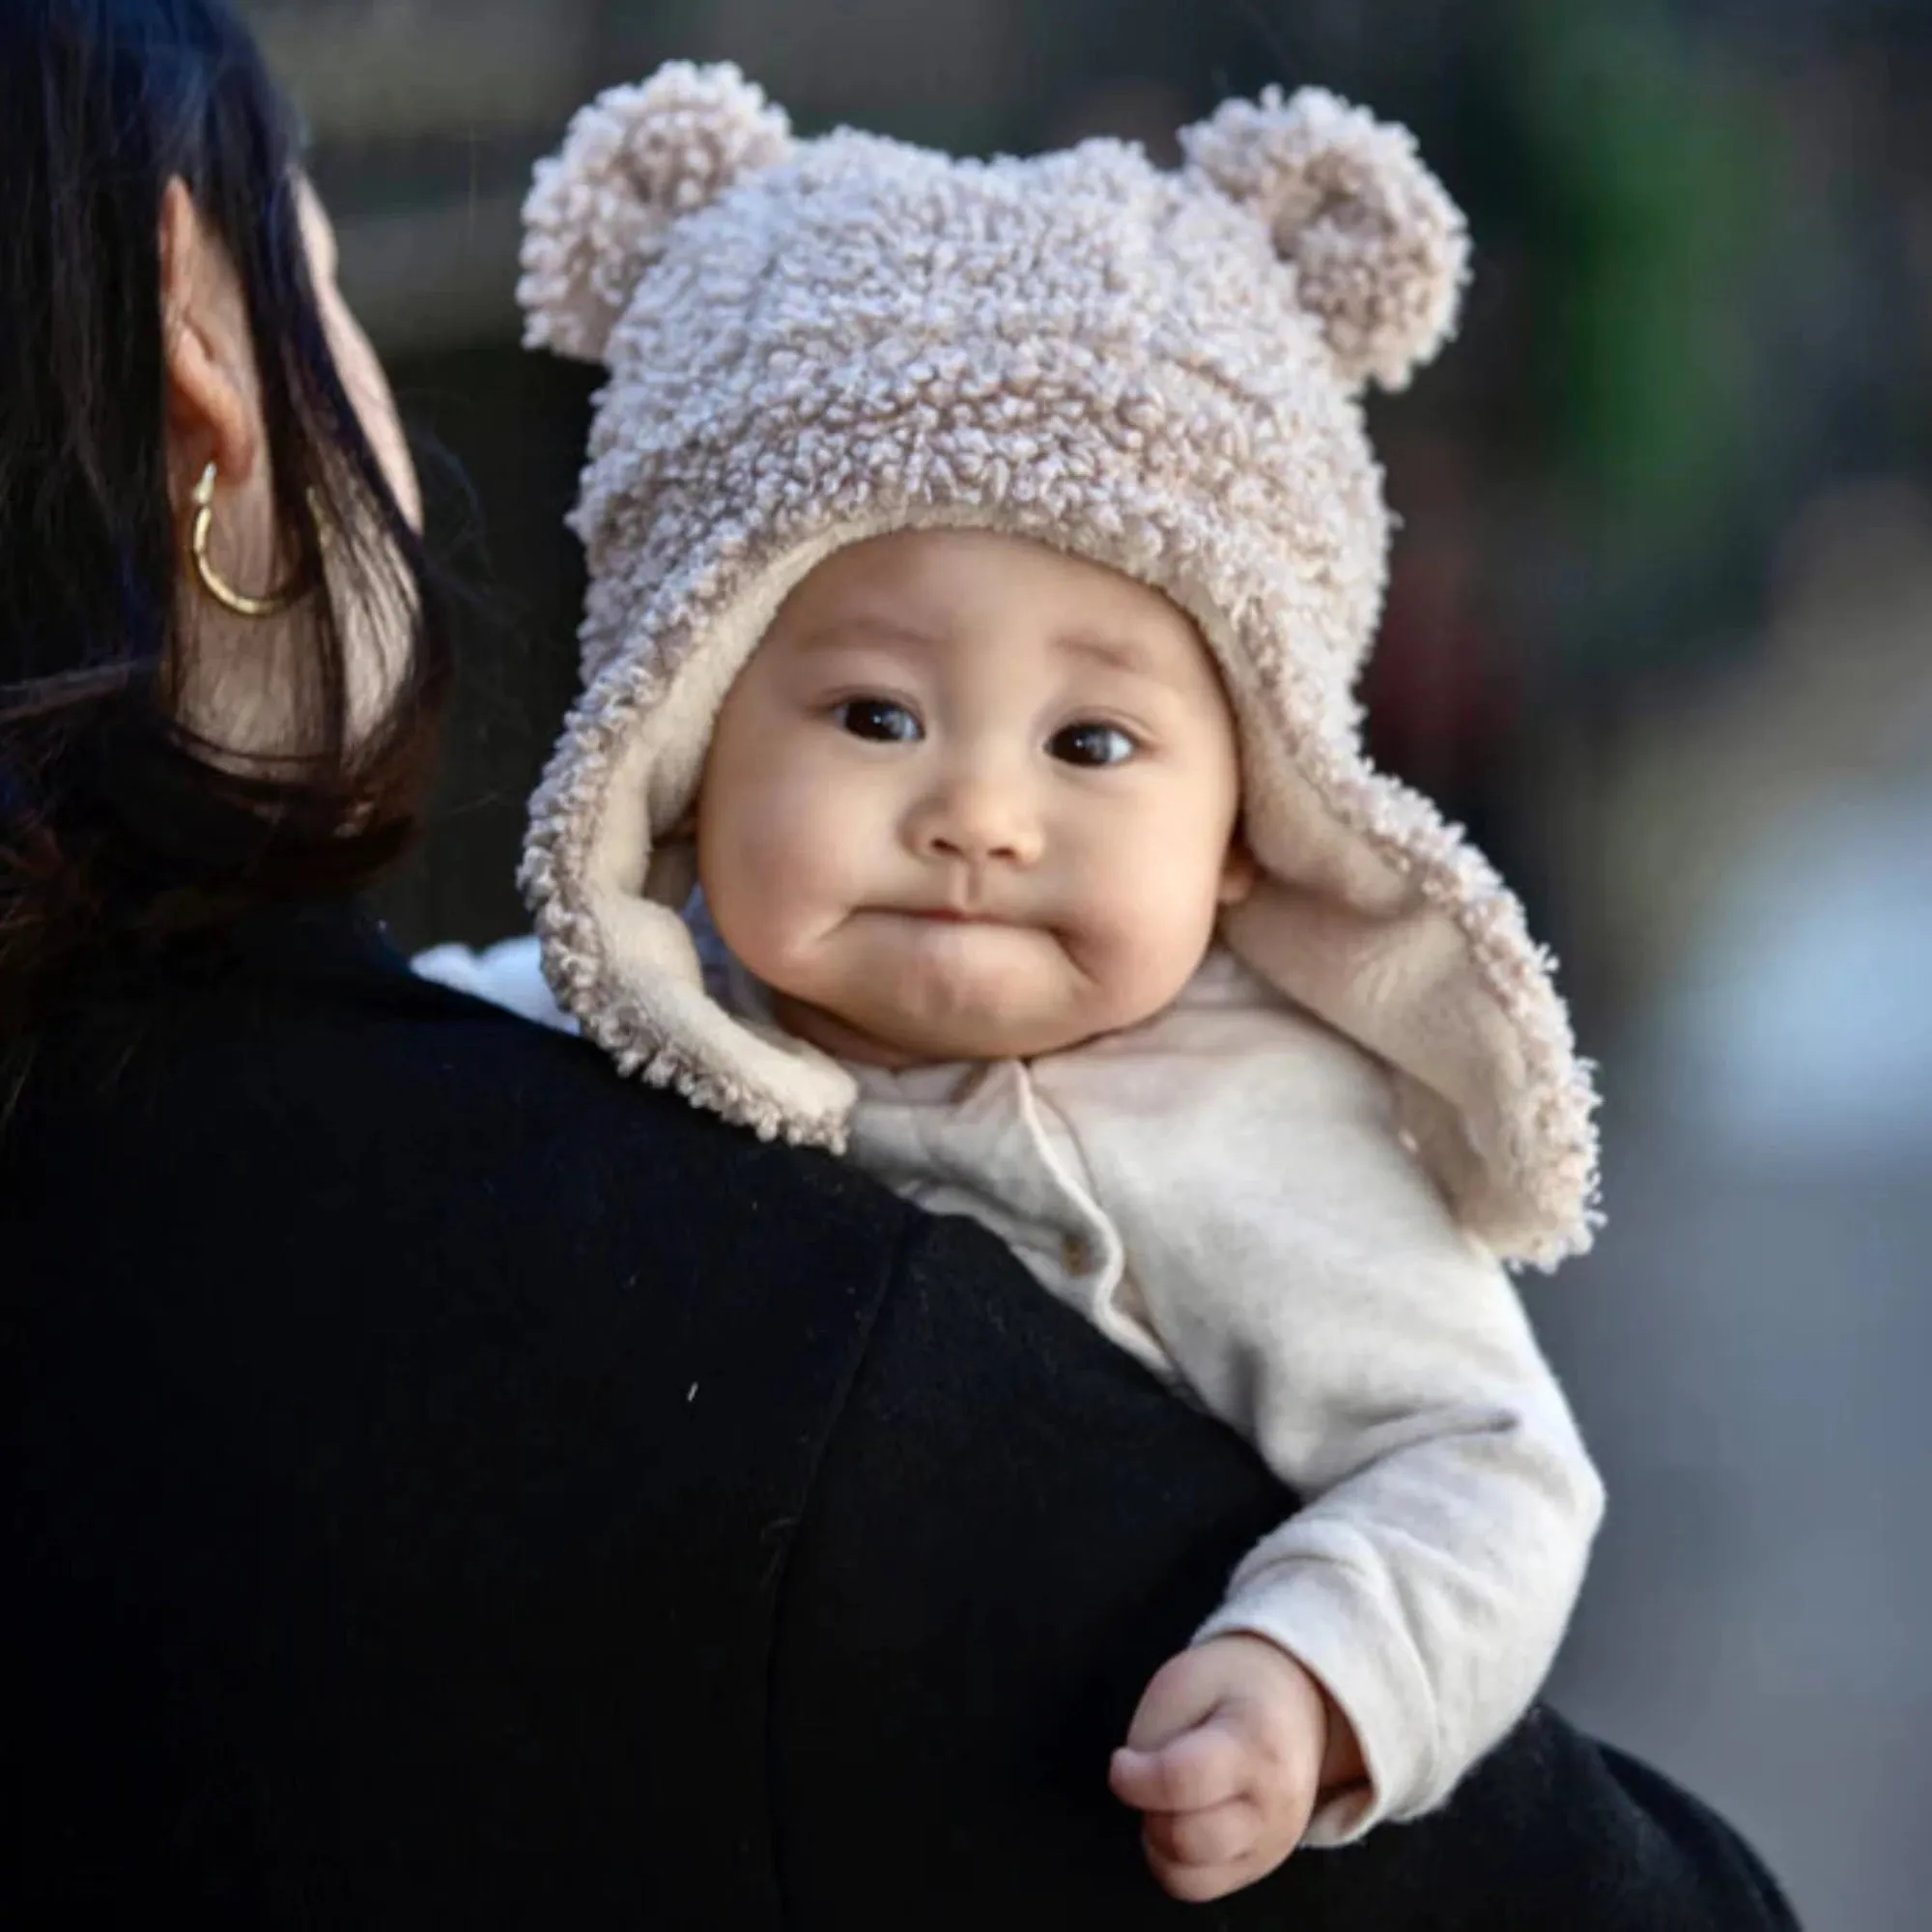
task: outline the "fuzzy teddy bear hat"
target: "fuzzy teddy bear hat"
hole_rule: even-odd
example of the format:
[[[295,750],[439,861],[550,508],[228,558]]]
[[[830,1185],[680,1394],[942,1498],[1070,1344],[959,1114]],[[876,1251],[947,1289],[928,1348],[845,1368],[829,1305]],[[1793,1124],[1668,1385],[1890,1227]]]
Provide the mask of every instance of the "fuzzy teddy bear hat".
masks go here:
[[[1031,159],[962,160],[847,129],[806,142],[735,69],[673,64],[582,109],[527,197],[522,284],[527,342],[606,366],[574,526],[589,554],[582,693],[535,798],[522,875],[555,996],[622,1065],[765,1134],[839,1148],[855,1093],[847,1070],[813,1050],[753,1033],[711,998],[681,908],[693,882],[686,822],[721,701],[790,588],[835,549],[895,528],[962,525],[1018,533],[1100,561],[1158,588],[1193,617],[1218,663],[1240,724],[1246,835],[1264,880],[1223,924],[1226,943],[1285,994],[1379,1057],[1393,1071],[1402,1124],[1464,1224],[1506,1259],[1549,1264],[1587,1246],[1595,1219],[1594,1099],[1548,969],[1512,896],[1428,804],[1365,762],[1351,690],[1378,619],[1389,527],[1358,398],[1369,380],[1398,389],[1448,335],[1466,265],[1463,223],[1406,134],[1318,90],[1227,104],[1183,135],[1184,166],[1161,171],[1136,148],[1103,139]]]

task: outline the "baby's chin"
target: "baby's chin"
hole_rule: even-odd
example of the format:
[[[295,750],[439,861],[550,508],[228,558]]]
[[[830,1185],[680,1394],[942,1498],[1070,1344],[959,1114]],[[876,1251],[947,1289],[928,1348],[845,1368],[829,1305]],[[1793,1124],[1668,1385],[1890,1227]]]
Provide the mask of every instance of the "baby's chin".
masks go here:
[[[1036,1059],[1067,1050],[1137,1021],[1139,1012],[1117,1017],[1094,1001],[941,1001],[893,997],[893,990],[872,984],[862,995],[809,1008],[794,1000],[781,1016],[787,1025],[841,1058],[890,1067],[1016,1059]]]
[[[884,1064],[913,1065],[1038,1058],[1071,1048],[1110,1029],[1098,1022],[1063,1015],[1037,1018],[1006,1014],[984,1018],[950,1017],[943,1019],[889,1011],[875,1017],[863,1031],[879,1044]]]

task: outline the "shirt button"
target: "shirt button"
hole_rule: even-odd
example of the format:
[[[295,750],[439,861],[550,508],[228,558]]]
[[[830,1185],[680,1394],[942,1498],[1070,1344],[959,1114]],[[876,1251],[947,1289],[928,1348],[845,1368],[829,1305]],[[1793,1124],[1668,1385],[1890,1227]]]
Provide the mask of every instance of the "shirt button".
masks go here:
[[[1094,1264],[1091,1244],[1083,1237],[1070,1234],[1064,1236],[1061,1243],[1061,1259],[1064,1269],[1070,1275],[1086,1274]]]

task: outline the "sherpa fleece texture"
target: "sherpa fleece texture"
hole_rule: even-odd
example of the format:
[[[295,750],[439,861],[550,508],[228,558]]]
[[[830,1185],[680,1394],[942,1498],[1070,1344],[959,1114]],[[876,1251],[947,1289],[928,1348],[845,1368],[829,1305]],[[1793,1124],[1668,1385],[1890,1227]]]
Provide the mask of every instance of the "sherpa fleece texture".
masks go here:
[[[853,1098],[851,1076],[822,1054],[757,1038],[710,999],[679,912],[692,881],[685,820],[722,697],[792,585],[838,547],[889,529],[966,524],[1060,545],[1161,589],[1195,620],[1217,661],[1240,722],[1246,836],[1265,877],[1224,925],[1226,943],[1280,991],[1386,1062],[1396,1077],[1399,1118],[1466,1227],[1505,1259],[1549,1264],[1588,1245],[1595,1217],[1594,1099],[1548,971],[1513,896],[1425,800],[1369,767],[1351,690],[1379,616],[1389,527],[1358,397],[1367,381],[1399,388],[1452,327],[1467,251],[1462,218],[1402,131],[1316,90],[1229,104],[1183,135],[1186,165],[1167,173],[1128,145],[1103,139],[1031,159],[962,160],[848,130],[806,143],[734,69],[672,65],[584,108],[530,192],[521,290],[530,342],[607,365],[574,524],[589,553],[583,690],[534,802],[522,877],[558,1000],[621,1065],[768,1135],[842,1147]]]

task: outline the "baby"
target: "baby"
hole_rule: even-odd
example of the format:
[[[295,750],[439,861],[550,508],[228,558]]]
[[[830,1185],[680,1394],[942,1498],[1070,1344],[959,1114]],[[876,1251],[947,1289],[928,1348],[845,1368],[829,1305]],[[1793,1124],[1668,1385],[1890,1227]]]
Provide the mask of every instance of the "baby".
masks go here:
[[[1502,1264],[1551,1262],[1588,1243],[1595,1167],[1589,1093],[1559,1004],[1513,900],[1425,804],[1366,765],[1348,691],[1377,621],[1387,528],[1357,397],[1368,378],[1397,387],[1447,334],[1464,262],[1462,223],[1404,135],[1320,93],[1230,105],[1185,136],[1187,166],[1168,175],[1115,142],[1021,162],[965,163],[846,131],[805,144],[733,70],[674,67],[587,107],[531,194],[523,293],[533,340],[608,366],[577,523],[590,554],[584,693],[536,801],[524,877],[556,1003],[625,1067],[762,1132],[839,1149],[919,1204],[978,1218],[1119,1346],[1246,1434],[1303,1504],[1240,1564],[1222,1605],[1149,1686],[1110,1772],[1169,1890],[1206,1899],[1255,1880],[1300,1843],[1334,1845],[1437,1805],[1535,1694],[1578,1590],[1602,1492]]]

